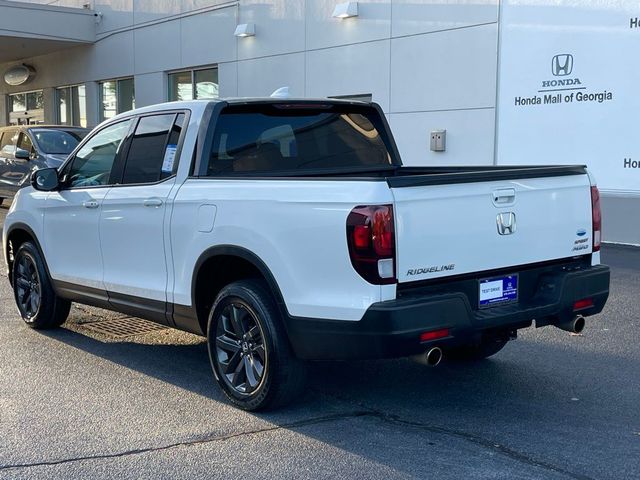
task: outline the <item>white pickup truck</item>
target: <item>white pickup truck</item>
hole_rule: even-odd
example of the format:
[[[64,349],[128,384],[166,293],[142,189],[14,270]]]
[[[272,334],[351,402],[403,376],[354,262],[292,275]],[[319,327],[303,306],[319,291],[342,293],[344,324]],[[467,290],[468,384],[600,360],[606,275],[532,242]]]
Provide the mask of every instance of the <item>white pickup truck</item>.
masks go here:
[[[6,218],[2,241],[8,272],[22,319],[33,328],[55,328],[65,321],[72,301],[123,312],[207,337],[211,363],[217,381],[233,403],[249,411],[281,405],[299,393],[304,379],[304,360],[332,360],[416,356],[433,365],[443,356],[455,359],[480,359],[498,352],[522,327],[552,325],[576,332],[584,327],[584,318],[602,311],[609,293],[609,268],[599,265],[601,224],[598,190],[584,166],[516,167],[403,167],[383,113],[376,104],[330,100],[240,99],[171,103],[130,111],[101,124],[82,142],[60,168],[37,170],[30,185],[19,192]]]

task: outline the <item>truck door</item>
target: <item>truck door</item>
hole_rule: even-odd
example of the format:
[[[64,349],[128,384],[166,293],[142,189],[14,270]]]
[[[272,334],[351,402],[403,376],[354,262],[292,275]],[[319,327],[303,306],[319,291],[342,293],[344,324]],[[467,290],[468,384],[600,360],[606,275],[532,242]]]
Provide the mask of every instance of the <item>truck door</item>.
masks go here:
[[[121,173],[119,184],[110,189],[104,200],[100,228],[102,255],[104,263],[104,283],[109,295],[110,302],[121,310],[147,317],[162,323],[169,324],[166,312],[168,273],[165,255],[165,217],[171,213],[166,203],[175,184],[175,174],[178,163],[174,162],[185,117],[181,111],[143,116],[139,118],[127,152],[118,166]]]
[[[88,296],[92,298],[94,304],[98,300],[106,305],[107,298],[103,281],[103,266],[99,233],[99,223],[104,199],[112,184],[114,163],[120,154],[123,142],[130,129],[131,119],[108,125],[90,138],[80,149],[72,160],[64,168],[62,175],[67,178],[62,190],[49,193],[44,218],[44,248],[50,272],[59,290],[67,290],[76,297]],[[120,246],[124,243],[120,238]]]

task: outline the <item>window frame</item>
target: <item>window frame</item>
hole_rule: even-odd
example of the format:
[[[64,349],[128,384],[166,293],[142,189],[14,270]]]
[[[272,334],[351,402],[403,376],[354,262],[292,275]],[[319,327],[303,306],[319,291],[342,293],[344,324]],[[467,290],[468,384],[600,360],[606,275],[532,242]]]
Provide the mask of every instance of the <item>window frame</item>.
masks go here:
[[[129,117],[119,118],[106,124],[98,130],[87,136],[81,141],[63,164],[59,167],[58,174],[61,179],[61,191],[72,190],[78,190],[98,188],[109,188],[114,186],[114,173],[116,165],[123,152],[125,144],[132,134],[132,129],[135,124],[135,116],[127,116]],[[101,185],[73,186],[69,185],[67,177],[72,166],[77,157],[77,153],[84,147],[84,145],[108,128],[119,123],[127,122],[130,121],[131,123],[127,132],[123,138],[111,168],[109,179],[107,184]]]
[[[191,111],[187,109],[171,109],[169,110],[160,110],[133,116],[134,120],[127,136],[123,141],[123,146],[112,168],[112,175],[109,181],[117,180],[111,186],[115,188],[130,187],[160,184],[173,179],[177,176],[183,145],[190,119]],[[175,164],[174,168],[175,172],[170,175],[155,182],[133,183],[122,183],[124,178],[124,172],[134,134],[141,119],[146,117],[171,114],[174,116],[172,125],[174,125],[178,115],[183,114],[185,115],[183,126],[178,141],[174,160]]]
[[[167,72],[167,82],[166,87],[167,97],[167,101],[182,101],[205,100],[216,100],[220,98],[220,96],[213,98],[199,98],[195,95],[197,94],[195,78],[197,72],[208,70],[216,70],[218,78],[218,87],[219,85],[219,68],[218,64],[190,69],[185,69],[170,71]],[[191,78],[191,100],[180,100],[171,98],[171,86],[170,79],[171,75],[180,74],[182,73],[189,73]]]
[[[72,127],[88,128],[85,126],[81,125],[81,118],[74,118],[74,109],[73,107],[74,95],[73,90],[82,87],[85,89],[84,105],[85,109],[85,114],[86,116],[87,103],[86,88],[86,84],[80,83],[81,84],[76,84],[60,86],[55,88],[55,102],[56,120],[57,124]],[[67,119],[67,123],[62,123],[60,107],[60,92],[65,90],[68,96],[67,99],[70,103],[70,108],[67,107],[69,114],[69,118]],[[76,93],[75,97],[78,101],[78,106],[80,111],[80,95]],[[85,117],[85,124],[88,124],[88,119]]]
[[[14,126],[18,127],[28,125],[41,125],[45,123],[43,117],[39,123],[21,123],[19,118],[16,124],[12,124],[10,119],[12,113],[25,112],[41,112],[44,117],[44,89],[33,89],[35,90],[30,90],[6,94],[6,102],[5,104],[10,126]],[[42,108],[30,109],[28,107],[28,103],[27,96],[30,94],[42,94],[43,102]],[[12,98],[20,95],[24,95],[24,102],[25,110],[13,110],[13,105]]]
[[[118,115],[135,109],[135,76],[128,76],[124,77],[121,77],[101,80],[97,82],[98,84],[99,96],[98,94],[99,117],[100,122],[113,119],[104,117],[104,93],[103,84],[110,82],[115,82],[116,87],[115,92],[116,105],[114,117]],[[130,79],[133,83],[133,109],[122,111],[119,100],[120,96],[120,82],[125,81]]]

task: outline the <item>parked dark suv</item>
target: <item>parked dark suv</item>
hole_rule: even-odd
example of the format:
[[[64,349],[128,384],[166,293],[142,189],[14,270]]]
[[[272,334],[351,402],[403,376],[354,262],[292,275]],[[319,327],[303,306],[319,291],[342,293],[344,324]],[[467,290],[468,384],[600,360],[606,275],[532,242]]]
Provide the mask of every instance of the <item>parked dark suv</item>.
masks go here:
[[[22,187],[29,184],[31,172],[36,169],[50,167],[58,167],[74,149],[90,130],[78,127],[29,125],[31,126],[14,126],[0,128],[0,205],[6,198],[10,198]]]

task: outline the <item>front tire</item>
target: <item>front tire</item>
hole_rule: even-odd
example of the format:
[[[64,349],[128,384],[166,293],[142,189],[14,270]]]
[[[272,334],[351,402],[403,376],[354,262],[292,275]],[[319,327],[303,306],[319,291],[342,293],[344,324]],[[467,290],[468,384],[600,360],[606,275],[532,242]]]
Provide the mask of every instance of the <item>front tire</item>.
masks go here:
[[[276,305],[270,291],[264,282],[259,280],[242,280],[224,287],[218,295],[210,312],[207,333],[209,356],[213,371],[217,381],[225,394],[234,405],[248,411],[254,411],[280,407],[292,401],[302,390],[304,382],[304,365],[293,354]]]
[[[49,329],[58,327],[66,321],[70,310],[71,303],[61,298],[56,295],[45,267],[44,259],[35,245],[30,242],[25,242],[19,248],[14,256],[12,276],[15,302],[22,318],[29,327],[36,329]]]

